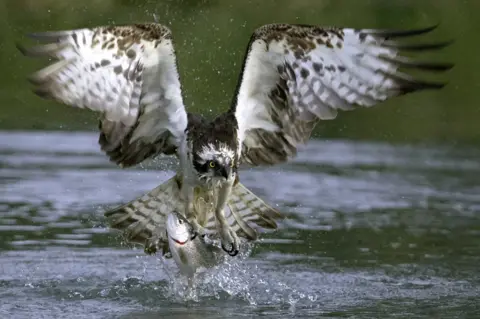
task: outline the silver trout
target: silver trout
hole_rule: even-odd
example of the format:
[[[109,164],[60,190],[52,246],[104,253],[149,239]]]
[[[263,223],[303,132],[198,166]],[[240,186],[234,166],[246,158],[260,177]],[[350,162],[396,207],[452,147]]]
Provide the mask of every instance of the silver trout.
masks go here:
[[[180,214],[174,211],[168,215],[166,223],[166,229],[168,237],[168,243],[171,255],[182,273],[192,279],[199,268],[210,268],[221,262],[222,250],[218,247],[210,243],[206,242],[204,237],[195,233],[190,223]]]

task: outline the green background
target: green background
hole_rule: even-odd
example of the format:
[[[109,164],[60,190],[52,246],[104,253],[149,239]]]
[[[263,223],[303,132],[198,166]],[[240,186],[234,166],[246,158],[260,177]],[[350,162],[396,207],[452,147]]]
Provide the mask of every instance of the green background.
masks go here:
[[[455,68],[440,76],[440,80],[448,80],[449,84],[441,91],[428,91],[393,99],[373,108],[341,113],[335,121],[322,122],[315,133],[316,137],[381,140],[392,142],[431,142],[474,143],[480,140],[479,126],[480,112],[477,101],[477,95],[480,89],[479,17],[480,1],[440,0],[368,0],[341,1],[337,0],[250,1],[230,0],[202,1],[77,0],[0,0],[0,129],[93,130],[97,127],[96,115],[91,112],[72,108],[38,98],[31,92],[26,76],[45,65],[46,61],[26,58],[17,51],[15,43],[29,44],[26,33],[38,31],[70,29],[109,24],[124,24],[154,20],[151,14],[156,13],[161,23],[168,25],[173,31],[185,101],[188,108],[209,115],[225,109],[229,106],[250,35],[260,25],[277,22],[346,26],[357,28],[415,28],[428,26],[441,22],[439,27],[425,40],[455,40],[454,44],[442,51],[423,54],[423,58],[455,62]]]

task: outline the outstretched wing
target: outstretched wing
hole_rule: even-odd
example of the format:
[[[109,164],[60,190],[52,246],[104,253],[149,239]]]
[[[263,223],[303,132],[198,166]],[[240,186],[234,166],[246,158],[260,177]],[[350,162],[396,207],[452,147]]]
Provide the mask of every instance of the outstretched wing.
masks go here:
[[[317,26],[278,24],[271,24],[258,28],[251,37],[231,111],[235,112],[239,127],[239,137],[242,144],[241,161],[253,165],[265,164],[270,165],[284,162],[295,155],[298,145],[306,142],[318,120],[327,120],[336,118],[338,110],[353,110],[358,107],[369,107],[393,97],[420,90],[442,88],[445,84],[420,80],[398,70],[402,67],[428,71],[444,71],[451,68],[453,64],[418,62],[399,55],[399,50],[418,51],[440,49],[449,43],[415,44],[402,44],[392,40],[397,38],[417,35],[431,31],[434,27],[419,30],[403,31],[338,28],[322,28]]]
[[[30,48],[18,47],[26,56],[47,56],[58,60],[30,76],[30,81],[35,85],[34,92],[44,98],[49,98],[71,106],[90,109],[101,114],[99,123],[101,148],[113,162],[125,167],[137,164],[149,157],[161,153],[174,153],[187,125],[187,117],[183,102],[171,32],[168,28],[160,24],[152,23],[121,26],[110,26],[63,31],[32,34],[31,36],[49,43]]]

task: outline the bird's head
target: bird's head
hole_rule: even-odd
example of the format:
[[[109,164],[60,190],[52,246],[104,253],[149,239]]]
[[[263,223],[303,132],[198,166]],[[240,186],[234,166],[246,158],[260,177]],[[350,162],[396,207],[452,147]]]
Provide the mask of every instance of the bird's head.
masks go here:
[[[234,177],[236,172],[235,161],[235,151],[230,148],[226,145],[220,144],[221,145],[207,144],[193,152],[193,166],[197,173],[200,180],[211,181],[222,181],[229,180]]]

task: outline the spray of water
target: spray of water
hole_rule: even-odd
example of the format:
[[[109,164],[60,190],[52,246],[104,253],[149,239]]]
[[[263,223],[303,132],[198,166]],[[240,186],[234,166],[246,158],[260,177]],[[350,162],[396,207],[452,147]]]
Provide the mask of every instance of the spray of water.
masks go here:
[[[318,296],[312,291],[300,291],[291,287],[292,283],[282,281],[277,272],[271,272],[263,265],[252,261],[249,257],[253,249],[253,244],[248,244],[236,258],[225,258],[221,264],[201,272],[195,277],[195,284],[193,289],[188,289],[188,280],[180,274],[174,263],[162,261],[163,268],[168,271],[169,283],[163,289],[164,296],[174,302],[184,303],[189,301],[198,302],[211,299],[222,300],[239,299],[247,302],[250,306],[265,305],[276,305],[283,304],[289,308],[294,307],[300,302],[311,304],[317,300]]]

